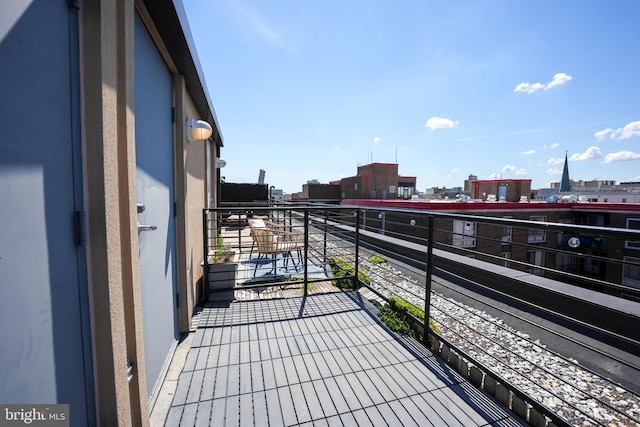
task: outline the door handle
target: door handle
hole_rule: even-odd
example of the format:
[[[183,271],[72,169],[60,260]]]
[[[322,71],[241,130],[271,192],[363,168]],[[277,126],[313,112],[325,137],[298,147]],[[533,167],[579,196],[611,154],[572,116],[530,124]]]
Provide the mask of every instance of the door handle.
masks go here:
[[[157,226],[149,225],[141,225],[139,222],[137,225],[138,228],[138,232],[145,231],[152,231],[157,229]]]

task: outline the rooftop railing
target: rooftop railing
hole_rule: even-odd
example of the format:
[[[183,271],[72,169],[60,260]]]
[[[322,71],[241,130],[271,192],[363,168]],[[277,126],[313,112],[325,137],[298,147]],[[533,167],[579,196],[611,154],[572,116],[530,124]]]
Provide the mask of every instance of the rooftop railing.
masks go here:
[[[593,345],[588,350],[623,366],[620,377],[635,376],[636,380],[623,384],[602,378],[596,371],[554,351],[474,306],[443,296],[449,290],[473,301],[477,293],[464,293],[471,288],[483,288],[482,292],[509,296],[508,303],[534,305],[536,312],[564,323],[598,338],[606,337],[607,344],[640,355],[639,306],[630,300],[640,301],[639,283],[640,259],[625,255],[626,242],[640,241],[640,231],[635,230],[550,223],[540,218],[525,220],[404,210],[339,206],[257,206],[253,207],[209,209],[204,211],[205,293],[211,299],[238,297],[251,298],[283,297],[344,288],[366,288],[384,302],[394,295],[424,309],[426,319],[432,318],[439,332],[429,329],[422,336],[423,343],[527,420],[548,419],[558,425],[590,422],[597,424],[610,419],[629,423],[640,422],[640,403],[637,359],[619,358]],[[576,377],[596,378],[602,382],[592,388],[567,380],[567,372]],[[514,319],[519,311],[489,303],[493,311]],[[557,337],[570,338],[557,331],[551,331]],[[219,266],[227,266],[226,273],[218,273]],[[610,253],[622,253],[620,257],[611,257]],[[535,358],[544,351],[545,359]],[[614,388],[616,393],[602,392]]]

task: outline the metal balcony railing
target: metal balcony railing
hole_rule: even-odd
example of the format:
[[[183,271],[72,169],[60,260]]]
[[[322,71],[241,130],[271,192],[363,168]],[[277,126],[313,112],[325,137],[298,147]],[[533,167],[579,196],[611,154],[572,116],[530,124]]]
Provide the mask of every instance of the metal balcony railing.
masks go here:
[[[629,241],[640,241],[640,230],[549,223],[540,218],[525,220],[419,211],[341,206],[288,206],[205,209],[203,219],[206,296],[231,299],[240,292],[247,298],[281,297],[330,290],[365,287],[383,300],[395,295],[423,308],[427,319],[432,318],[440,331],[424,334],[423,342],[470,377],[481,375],[478,385],[499,395],[500,386],[509,385],[504,403],[511,407],[534,408],[558,425],[583,423],[604,424],[606,420],[620,420],[624,426],[640,422],[640,412],[621,405],[621,401],[640,407],[639,389],[633,381],[625,386],[607,380],[568,357],[546,349],[544,344],[508,326],[474,307],[443,296],[441,290],[464,287],[461,282],[510,297],[514,304],[530,304],[538,311],[579,329],[590,328],[627,351],[638,353],[640,349],[638,313],[607,307],[613,294],[622,306],[626,300],[640,301],[640,260],[619,251]],[[579,297],[566,293],[565,284],[602,297],[603,302],[589,301],[601,309],[587,308],[587,315],[596,318],[597,324],[581,317]],[[567,379],[567,368],[576,375],[602,379],[604,390],[617,389],[615,396],[586,388]],[[623,372],[640,374],[640,367],[631,360],[622,360],[592,345],[589,350],[624,366]],[[505,335],[522,347],[530,350],[521,353],[505,342]],[[514,318],[516,310],[503,309],[497,303],[491,307]],[[226,264],[232,265],[230,272],[220,274],[213,271]],[[531,356],[541,352],[549,353],[544,362]],[[225,253],[232,254],[228,261],[222,260]],[[570,339],[556,331],[550,331],[557,336]],[[265,228],[269,233],[262,233],[254,228]],[[554,360],[553,367],[548,366],[548,360]]]

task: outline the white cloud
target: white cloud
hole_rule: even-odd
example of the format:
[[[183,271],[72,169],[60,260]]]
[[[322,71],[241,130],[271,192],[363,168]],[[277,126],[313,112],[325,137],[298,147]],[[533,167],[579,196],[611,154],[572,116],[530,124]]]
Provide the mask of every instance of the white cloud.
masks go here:
[[[549,149],[554,149],[558,147],[560,145],[557,143],[552,143],[554,144],[546,145],[546,143],[543,147],[544,150]]]
[[[636,136],[640,136],[640,121],[636,121],[629,123],[622,128],[615,129],[609,128],[599,131],[594,134],[597,140],[601,140],[607,137],[607,136],[611,139],[627,139]]]
[[[551,165],[556,165],[561,164],[565,161],[564,160],[563,158],[550,158],[547,163]]]
[[[592,159],[597,158],[601,158],[602,154],[599,147],[591,146],[585,152],[581,153],[576,153],[569,157],[569,161],[579,161]]]
[[[501,175],[497,173],[494,173],[492,174],[487,178],[491,180],[498,179],[502,176]]]
[[[573,77],[565,73],[556,73],[553,77],[551,81],[547,83],[534,83],[522,82],[516,86],[513,92],[522,92],[530,94],[536,92],[540,90],[547,90],[554,87],[558,86],[563,85],[570,81]]]
[[[524,151],[520,154],[525,155],[532,155],[536,153],[536,151],[532,149]]]
[[[519,84],[518,84],[514,90],[514,92],[518,92],[533,93],[539,90],[544,89],[544,85],[540,83],[534,83],[532,84],[527,82],[523,82]]]
[[[561,175],[563,172],[563,170],[559,169],[548,169],[547,172],[548,174],[553,175]]]
[[[556,73],[553,77],[552,81],[546,85],[545,90],[547,90],[551,88],[556,86],[563,85],[572,80],[573,77],[565,73]]]
[[[521,168],[517,168],[516,166],[511,165],[507,165],[502,168],[502,172],[510,172],[516,175],[517,176],[524,176],[528,175],[526,170]]]
[[[381,138],[380,140],[380,137],[374,137],[373,142],[376,143],[380,142]]]
[[[609,128],[602,130],[595,133],[594,135],[597,140],[601,140],[605,138],[609,135],[610,135],[614,132],[615,132],[612,128]]]
[[[336,152],[338,152],[342,150],[342,148],[340,147],[335,147],[333,151]]]
[[[453,168],[451,171],[451,173],[459,173],[460,171],[460,169],[456,167],[457,168]]]
[[[618,152],[607,154],[605,158],[604,163],[610,163],[614,162],[623,161],[640,160],[640,154],[629,151],[622,151]]]
[[[603,157],[599,147],[594,146],[590,146],[585,152],[581,153],[575,153],[568,157],[568,161],[581,161]],[[551,165],[555,165],[562,164],[565,160],[562,158],[550,158],[547,163]]]
[[[447,118],[435,117],[435,116],[427,120],[426,124],[424,125],[432,130],[439,129],[450,128],[458,124],[458,121],[453,121]]]

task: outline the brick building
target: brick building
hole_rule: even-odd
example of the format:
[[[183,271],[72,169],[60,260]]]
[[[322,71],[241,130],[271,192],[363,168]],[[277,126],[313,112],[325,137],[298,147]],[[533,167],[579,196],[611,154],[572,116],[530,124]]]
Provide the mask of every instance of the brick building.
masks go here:
[[[416,176],[398,176],[398,163],[372,163],[358,167],[358,171],[356,176],[341,179],[341,190],[342,198],[353,199],[409,199],[415,194],[416,182]]]
[[[442,248],[481,260],[542,276],[554,277],[554,273],[545,269],[551,269],[634,288],[640,288],[640,241],[601,237],[595,232],[589,235],[513,226],[476,222],[467,217],[463,219],[436,218],[434,225],[434,241]],[[470,203],[415,201],[343,200],[343,204],[361,205],[371,208],[363,220],[365,227],[374,231],[378,229],[390,234],[410,235],[426,226],[426,216],[415,216],[415,223],[410,225],[406,219],[406,214],[396,208],[509,219],[640,230],[640,204],[633,203],[546,203],[542,202],[520,203],[509,202],[499,203],[480,202]],[[574,249],[568,244],[571,237],[579,238],[580,246]],[[385,208],[383,219],[375,212],[376,207]],[[626,265],[612,260],[631,262],[637,265]],[[423,237],[418,236],[415,242],[423,242]]]

